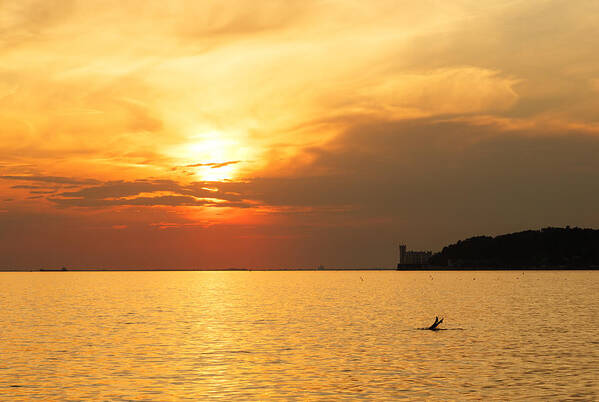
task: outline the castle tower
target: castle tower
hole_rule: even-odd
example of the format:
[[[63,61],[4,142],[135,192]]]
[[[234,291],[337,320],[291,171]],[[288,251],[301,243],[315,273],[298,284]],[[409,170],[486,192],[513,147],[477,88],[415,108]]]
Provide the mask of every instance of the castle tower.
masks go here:
[[[406,262],[406,252],[407,246],[404,244],[400,244],[399,247],[399,264],[405,264]]]

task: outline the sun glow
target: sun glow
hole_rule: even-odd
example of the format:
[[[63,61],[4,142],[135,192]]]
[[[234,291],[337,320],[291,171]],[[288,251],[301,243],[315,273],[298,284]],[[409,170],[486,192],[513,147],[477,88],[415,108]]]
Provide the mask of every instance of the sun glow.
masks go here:
[[[246,148],[241,146],[236,140],[228,137],[221,132],[212,132],[196,135],[190,138],[193,142],[188,143],[179,147],[175,152],[180,160],[184,161],[183,169],[187,172],[196,176],[203,181],[216,181],[233,180],[239,172],[239,166],[247,156],[247,152]]]

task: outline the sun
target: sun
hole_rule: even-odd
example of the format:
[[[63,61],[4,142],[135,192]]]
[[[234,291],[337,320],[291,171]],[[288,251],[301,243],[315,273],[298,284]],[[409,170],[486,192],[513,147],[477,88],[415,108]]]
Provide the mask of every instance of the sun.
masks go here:
[[[194,173],[197,178],[203,181],[223,181],[235,179],[240,167],[247,156],[247,148],[243,146],[235,139],[220,132],[212,131],[210,132],[194,135],[189,138],[189,142],[178,147],[174,151],[178,159],[182,161],[182,166],[186,171]]]
[[[235,178],[236,167],[232,166],[227,166],[223,167],[216,168],[210,167],[204,167],[196,168],[198,177],[203,181],[224,181],[231,180]]]

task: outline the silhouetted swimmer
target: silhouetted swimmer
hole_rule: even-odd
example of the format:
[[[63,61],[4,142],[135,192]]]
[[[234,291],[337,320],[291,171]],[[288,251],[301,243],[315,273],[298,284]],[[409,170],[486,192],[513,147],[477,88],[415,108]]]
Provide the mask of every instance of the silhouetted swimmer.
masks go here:
[[[435,322],[430,326],[429,327],[417,328],[415,329],[422,330],[440,331],[451,330],[464,330],[464,328],[439,328],[440,324],[444,322],[444,318],[439,319],[437,315],[435,318]]]
[[[439,330],[438,326],[443,322],[444,318],[441,318],[440,321],[437,315],[435,318],[435,322],[429,327],[426,329],[431,330]]]

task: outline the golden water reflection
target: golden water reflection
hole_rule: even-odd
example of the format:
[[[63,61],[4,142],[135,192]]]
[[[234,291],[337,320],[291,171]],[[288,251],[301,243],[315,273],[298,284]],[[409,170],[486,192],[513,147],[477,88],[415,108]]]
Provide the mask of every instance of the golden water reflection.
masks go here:
[[[598,398],[599,329],[595,322],[598,315],[599,272],[356,272],[130,272],[0,273],[0,398],[58,400],[194,400],[211,398],[264,400],[269,399],[386,399],[401,398],[439,399]],[[430,324],[435,315],[444,315],[446,332],[421,331],[416,329]]]

